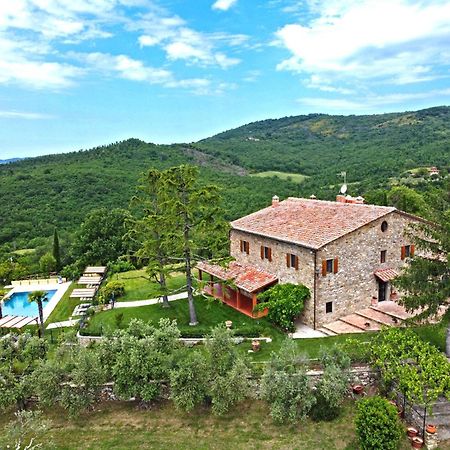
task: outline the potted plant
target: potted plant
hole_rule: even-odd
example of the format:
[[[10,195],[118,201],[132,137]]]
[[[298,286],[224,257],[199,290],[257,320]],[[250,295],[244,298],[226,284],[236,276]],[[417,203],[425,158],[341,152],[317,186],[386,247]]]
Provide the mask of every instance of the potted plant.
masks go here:
[[[422,448],[423,444],[423,439],[417,436],[415,438],[414,436],[411,440],[412,447],[418,449]]]
[[[417,436],[419,432],[417,428],[413,427],[408,427],[407,430],[407,434],[409,438],[412,438]]]
[[[364,389],[364,387],[362,385],[358,384],[352,386],[352,389],[355,394],[360,395],[363,393]]]
[[[436,425],[432,424],[428,424],[426,427],[426,432],[430,434],[435,434],[437,430],[437,429]]]
[[[255,339],[253,340],[252,341],[252,348],[253,352],[258,352],[260,349],[260,345],[261,347],[260,341],[259,341]]]

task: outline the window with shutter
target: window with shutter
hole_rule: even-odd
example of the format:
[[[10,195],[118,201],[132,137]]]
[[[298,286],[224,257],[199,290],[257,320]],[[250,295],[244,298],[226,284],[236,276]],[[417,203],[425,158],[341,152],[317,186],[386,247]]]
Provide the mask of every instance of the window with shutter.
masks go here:
[[[322,260],[322,276],[326,276],[327,274],[327,260]]]
[[[339,264],[338,262],[338,258],[335,258],[334,261],[333,268],[333,272],[336,273],[338,272],[338,268]]]

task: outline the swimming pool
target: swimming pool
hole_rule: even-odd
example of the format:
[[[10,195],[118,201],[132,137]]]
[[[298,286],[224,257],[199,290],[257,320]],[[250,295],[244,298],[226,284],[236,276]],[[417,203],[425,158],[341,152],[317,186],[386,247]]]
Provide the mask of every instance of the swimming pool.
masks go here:
[[[24,292],[17,292],[13,293],[10,297],[5,300],[2,307],[3,316],[12,315],[19,316],[34,317],[38,317],[38,307],[37,303],[28,301],[28,297],[31,292],[29,290]],[[46,306],[57,291],[58,290],[44,290],[47,294],[47,300],[43,302],[43,308]]]

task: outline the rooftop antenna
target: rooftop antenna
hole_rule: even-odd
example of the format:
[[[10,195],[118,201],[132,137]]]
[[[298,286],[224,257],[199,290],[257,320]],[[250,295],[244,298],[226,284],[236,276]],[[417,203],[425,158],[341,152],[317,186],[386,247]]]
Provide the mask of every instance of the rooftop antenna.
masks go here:
[[[348,185],[347,187],[346,176],[346,172],[344,171],[339,174],[338,175],[342,176],[344,180],[344,184],[342,185],[340,189],[340,193],[344,195],[347,191]]]

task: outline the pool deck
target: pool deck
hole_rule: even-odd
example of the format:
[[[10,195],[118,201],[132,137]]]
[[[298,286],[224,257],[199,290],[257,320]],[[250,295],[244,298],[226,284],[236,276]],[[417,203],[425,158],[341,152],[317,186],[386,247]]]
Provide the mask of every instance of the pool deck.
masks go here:
[[[15,293],[24,292],[31,292],[39,290],[49,291],[56,290],[55,294],[53,296],[47,304],[43,308],[44,321],[46,321],[71,284],[71,282],[65,282],[58,284],[59,283],[41,285],[43,284],[19,285],[15,286],[9,291],[5,297],[5,301],[6,300]]]

